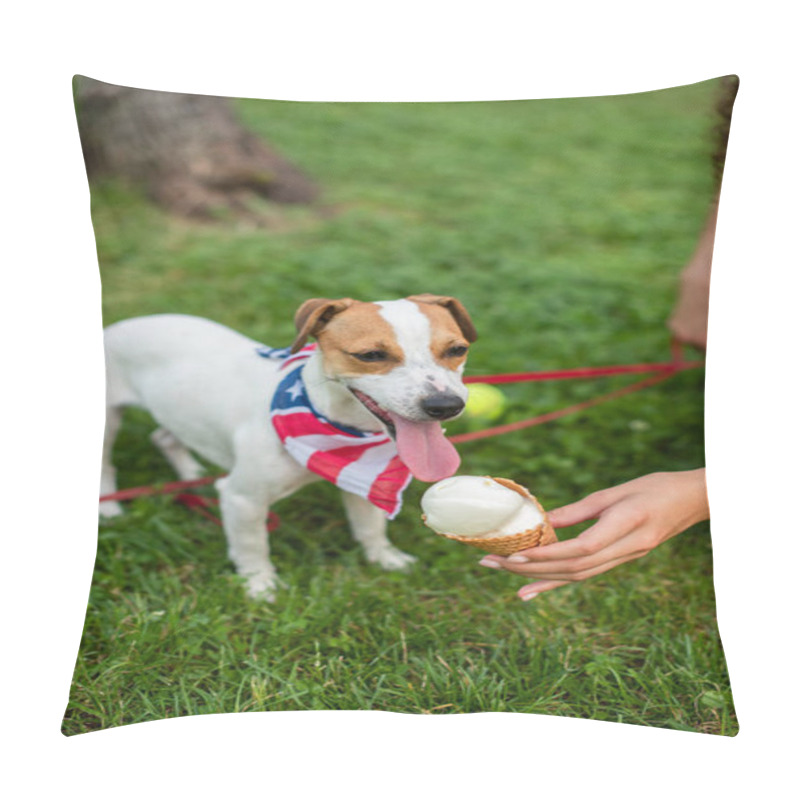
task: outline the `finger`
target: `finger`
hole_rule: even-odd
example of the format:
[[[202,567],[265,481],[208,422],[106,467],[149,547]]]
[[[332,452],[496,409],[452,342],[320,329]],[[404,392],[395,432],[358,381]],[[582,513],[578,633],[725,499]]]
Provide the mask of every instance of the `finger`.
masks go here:
[[[598,517],[613,505],[633,494],[645,484],[650,481],[653,476],[649,475],[640,477],[622,484],[597,491],[576,502],[548,512],[548,516],[554,527],[565,527]]]
[[[507,557],[493,556],[504,567],[511,564],[553,562],[590,556],[598,553],[629,534],[639,526],[642,521],[639,515],[623,508],[615,507],[602,516],[595,524],[574,538],[520,551]]]
[[[642,557],[647,553],[636,551],[602,562],[591,568],[578,569],[572,568],[567,571],[559,572],[552,570],[543,571],[541,566],[528,565],[527,570],[522,565],[517,569],[506,568],[508,572],[529,578],[537,578],[541,580],[552,581],[578,582],[602,573],[622,564]]]
[[[542,593],[568,584],[568,581],[538,581],[522,587],[518,590],[517,595],[522,601],[528,601],[534,598],[538,595]]]
[[[545,579],[565,578],[570,579],[621,558],[639,558],[651,550],[650,541],[654,539],[648,535],[648,530],[635,527],[631,533],[613,541],[608,545],[595,548],[592,544],[583,555],[558,560],[536,561],[529,560],[519,553],[505,558],[491,554],[480,561],[480,565],[504,570],[520,575]]]
[[[608,505],[608,499],[603,497],[604,492],[596,492],[576,502],[549,511],[547,516],[554,528],[568,527],[597,517]]]

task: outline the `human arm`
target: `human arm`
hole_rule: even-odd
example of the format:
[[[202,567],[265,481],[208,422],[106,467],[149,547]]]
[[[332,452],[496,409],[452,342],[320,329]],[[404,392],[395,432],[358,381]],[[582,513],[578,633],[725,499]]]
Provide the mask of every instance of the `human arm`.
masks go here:
[[[554,528],[567,527],[596,518],[596,523],[573,539],[522,551],[507,557],[489,555],[480,560],[482,565],[501,569],[537,580],[519,589],[518,596],[527,601],[542,592],[598,575],[618,565],[644,556],[661,543],[709,517],[704,468],[690,471],[653,473],[620,485],[596,492],[577,502],[551,511],[548,515]]]
[[[717,196],[713,202],[694,252],[684,268],[680,278],[679,291],[675,306],[668,322],[668,326],[676,341],[706,351],[711,270],[719,200]]]

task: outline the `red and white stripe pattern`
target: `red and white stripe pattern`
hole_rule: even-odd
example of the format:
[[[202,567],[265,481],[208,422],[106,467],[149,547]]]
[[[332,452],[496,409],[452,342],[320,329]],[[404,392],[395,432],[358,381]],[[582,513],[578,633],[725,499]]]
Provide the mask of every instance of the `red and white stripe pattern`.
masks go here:
[[[401,509],[403,492],[410,482],[411,473],[398,456],[396,444],[388,434],[381,432],[367,432],[336,424],[324,418],[310,403],[302,377],[303,366],[317,346],[313,344],[290,356],[287,350],[259,349],[259,356],[274,359],[286,359],[281,369],[288,372],[276,389],[271,408],[271,419],[275,430],[289,453],[303,466],[341,489],[361,496],[387,513],[389,519],[394,519]]]

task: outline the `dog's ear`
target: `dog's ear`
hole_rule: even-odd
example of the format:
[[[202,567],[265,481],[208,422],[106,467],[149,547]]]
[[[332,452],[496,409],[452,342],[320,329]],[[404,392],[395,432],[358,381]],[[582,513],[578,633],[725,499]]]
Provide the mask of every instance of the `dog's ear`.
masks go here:
[[[299,351],[310,337],[316,337],[333,317],[351,306],[355,301],[350,298],[333,299],[315,298],[306,301],[300,306],[295,315],[294,321],[298,334],[289,351],[293,354]]]
[[[470,316],[461,302],[453,297],[428,294],[421,294],[408,297],[407,299],[415,302],[439,305],[447,309],[451,314],[455,320],[464,336],[470,342],[477,341],[478,335]]]

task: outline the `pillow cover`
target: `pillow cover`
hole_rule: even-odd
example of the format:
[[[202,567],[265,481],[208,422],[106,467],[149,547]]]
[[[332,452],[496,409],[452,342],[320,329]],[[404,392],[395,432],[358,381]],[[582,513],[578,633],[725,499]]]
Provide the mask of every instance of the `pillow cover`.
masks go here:
[[[172,313],[210,319],[247,336],[248,369],[301,369],[300,347],[323,333],[335,340],[331,320],[358,314],[372,339],[355,354],[373,379],[390,373],[392,349],[410,318],[378,315],[372,302],[409,298],[431,327],[471,345],[464,377],[475,389],[465,413],[446,421],[447,437],[457,444],[460,475],[497,476],[522,484],[551,512],[593,496],[578,510],[552,516],[564,543],[585,532],[605,512],[594,494],[638,479],[682,481],[671,507],[661,503],[654,520],[683,516],[682,532],[657,545],[621,544],[588,564],[591,554],[566,551],[546,575],[529,566],[537,562],[495,559],[436,535],[420,519],[420,500],[429,483],[392,471],[393,489],[404,493],[403,507],[389,525],[392,542],[418,560],[412,566],[396,548],[364,556],[351,539],[336,487],[357,492],[341,475],[362,452],[313,471],[327,479],[303,487],[271,508],[270,546],[282,583],[248,575],[239,540],[225,544],[212,485],[171,487],[175,479],[216,478],[231,469],[201,414],[235,400],[243,384],[230,368],[227,345],[208,329],[174,321],[165,327],[126,327],[107,340],[109,395],[102,517],[88,613],[62,731],[68,735],[171,716],[297,709],[371,709],[437,715],[491,710],[588,718],[733,736],[738,730],[715,614],[710,539],[704,516],[702,352],[715,217],[736,80],[733,77],[635,95],[494,103],[293,103],[150,92],[76,78],[76,115],[92,191],[92,215],[103,284],[103,314],[107,327],[125,319]],[[418,448],[446,448],[438,434],[406,430],[405,423],[372,445],[396,448],[368,479],[366,501],[388,470],[407,467],[417,476]],[[136,380],[169,352],[197,350],[203,367],[221,359],[230,379],[212,379],[205,392],[185,377]],[[169,386],[175,425],[168,426],[150,401]],[[363,445],[363,431],[333,430],[339,450]],[[264,380],[262,417],[268,425],[274,395]],[[585,560],[576,568],[562,563],[569,555]],[[269,458],[286,458],[268,441]],[[402,380],[384,391],[402,392]]]

